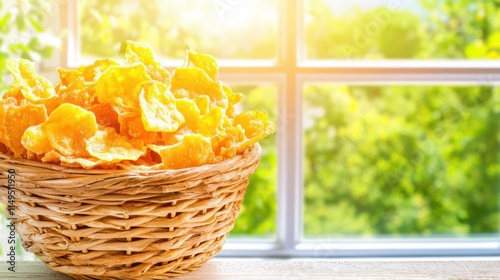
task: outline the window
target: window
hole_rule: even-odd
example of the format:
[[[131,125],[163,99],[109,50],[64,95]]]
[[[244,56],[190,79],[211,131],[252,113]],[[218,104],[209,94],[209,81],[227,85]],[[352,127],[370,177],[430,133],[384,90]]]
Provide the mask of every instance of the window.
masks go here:
[[[305,22],[306,56],[310,59],[365,59],[369,60],[392,59],[414,59],[427,60],[446,59],[495,60],[500,58],[500,35],[498,31],[499,23],[495,20],[499,15],[499,4],[495,1],[428,1],[424,0],[396,1],[373,1],[359,0],[349,1],[327,0],[305,0]],[[328,47],[316,44],[319,41],[329,41],[337,42]]]
[[[68,34],[63,44],[61,64],[68,68],[98,56],[112,56],[118,53],[120,42],[127,39],[149,41],[162,57],[166,67],[181,66],[185,45],[221,59],[221,79],[247,95],[243,106],[267,109],[277,123],[277,134],[263,143],[265,153],[258,172],[254,175],[239,218],[221,256],[308,256],[313,257],[376,256],[499,255],[500,251],[500,91],[500,32],[500,4],[496,1],[383,1],[299,0],[247,1],[225,0],[190,1],[123,1],[70,0],[61,3],[61,24]]]

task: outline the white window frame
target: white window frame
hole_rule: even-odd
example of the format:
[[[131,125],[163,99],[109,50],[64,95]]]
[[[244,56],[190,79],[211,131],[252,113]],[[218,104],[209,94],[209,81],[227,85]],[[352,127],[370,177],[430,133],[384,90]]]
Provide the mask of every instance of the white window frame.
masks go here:
[[[500,85],[500,61],[437,60],[421,61],[398,60],[382,61],[350,60],[306,61],[304,57],[302,12],[304,0],[280,1],[279,44],[278,60],[274,63],[256,61],[249,63],[221,63],[220,71],[222,80],[226,82],[250,83],[271,82],[279,86],[277,143],[278,147],[277,226],[276,240],[252,240],[229,239],[219,256],[234,257],[363,257],[386,256],[491,256],[500,255],[500,236],[493,238],[413,238],[358,239],[304,240],[303,235],[303,166],[302,94],[305,83],[316,82],[330,82],[348,84],[379,85]],[[67,30],[60,57],[55,59],[60,67],[73,68],[79,64],[75,59],[79,53],[79,36],[77,0],[57,1],[60,6],[61,15],[58,19],[60,30]],[[174,65],[167,65],[167,69],[171,70]]]

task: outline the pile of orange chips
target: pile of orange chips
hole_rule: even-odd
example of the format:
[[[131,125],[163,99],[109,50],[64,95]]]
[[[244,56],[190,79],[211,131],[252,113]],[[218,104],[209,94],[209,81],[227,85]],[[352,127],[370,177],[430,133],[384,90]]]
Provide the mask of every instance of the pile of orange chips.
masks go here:
[[[17,157],[76,168],[131,169],[175,169],[199,166],[205,164],[216,163],[242,153],[264,137],[274,132],[276,126],[269,120],[268,113],[261,111],[245,111],[235,115],[235,106],[244,96],[235,92],[218,80],[218,65],[212,56],[187,51],[185,67],[179,67],[171,74],[162,67],[149,45],[130,41],[124,45],[124,64],[108,59],[98,59],[92,65],[82,66],[75,70],[59,69],[60,83],[54,87],[49,81],[36,73],[32,62],[23,59],[7,60],[7,66],[14,79],[11,89],[0,96],[0,152]]]

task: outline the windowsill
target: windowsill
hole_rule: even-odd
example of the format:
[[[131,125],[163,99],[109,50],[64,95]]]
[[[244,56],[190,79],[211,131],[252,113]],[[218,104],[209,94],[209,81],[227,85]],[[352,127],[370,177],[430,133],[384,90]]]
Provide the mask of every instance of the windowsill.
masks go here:
[[[396,278],[407,279],[500,279],[500,257],[468,257],[466,258],[396,258],[348,259],[269,259],[247,258],[215,258],[197,270],[176,279],[181,280],[208,279],[284,279],[347,279],[392,279]],[[20,262],[16,264],[16,273],[8,272],[5,262],[0,265],[0,279],[41,279],[61,280],[72,279],[66,276],[52,271],[40,262]]]

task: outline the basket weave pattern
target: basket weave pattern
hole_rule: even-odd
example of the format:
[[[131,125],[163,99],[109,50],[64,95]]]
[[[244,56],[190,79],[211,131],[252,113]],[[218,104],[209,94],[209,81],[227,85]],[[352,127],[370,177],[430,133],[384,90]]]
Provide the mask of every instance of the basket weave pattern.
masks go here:
[[[35,254],[52,269],[66,274],[76,279],[165,279],[186,273],[200,266],[220,251],[228,233],[232,229],[248,184],[248,176],[256,170],[261,157],[261,149],[258,144],[243,154],[217,164],[179,170],[153,171],[90,170],[74,169],[13,158],[0,154],[1,187],[0,192],[2,203],[7,203],[7,170],[11,168],[16,170],[16,229],[26,250]]]

